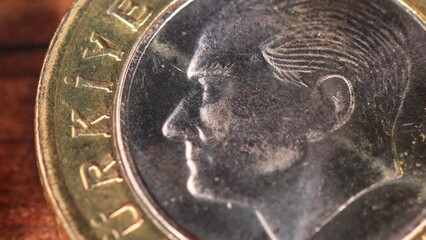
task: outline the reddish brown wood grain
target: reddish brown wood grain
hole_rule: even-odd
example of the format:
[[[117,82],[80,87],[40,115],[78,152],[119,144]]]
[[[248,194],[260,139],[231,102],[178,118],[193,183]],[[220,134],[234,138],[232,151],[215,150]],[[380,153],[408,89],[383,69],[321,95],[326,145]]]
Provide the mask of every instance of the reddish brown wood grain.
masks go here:
[[[37,171],[34,142],[34,108],[37,85],[42,62],[48,45],[59,22],[72,0],[2,0],[0,4],[0,239],[10,240],[19,239],[59,239],[53,216],[44,198]]]
[[[0,46],[4,47],[11,46],[27,46],[42,45],[50,42],[52,32],[56,27],[72,0],[2,0],[0,3]]]

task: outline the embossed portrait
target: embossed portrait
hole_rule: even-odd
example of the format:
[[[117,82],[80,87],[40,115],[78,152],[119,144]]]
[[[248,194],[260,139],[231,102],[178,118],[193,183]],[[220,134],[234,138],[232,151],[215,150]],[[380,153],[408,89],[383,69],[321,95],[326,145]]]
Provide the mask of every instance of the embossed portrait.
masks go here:
[[[333,239],[333,227],[339,226],[341,233],[354,215],[358,219],[354,224],[370,224],[369,221],[380,221],[387,226],[378,225],[366,235],[371,239],[381,239],[385,234],[383,229],[389,229],[389,224],[396,228],[402,228],[407,215],[414,216],[413,206],[407,203],[406,212],[390,212],[386,205],[398,198],[412,200],[420,194],[415,183],[406,184],[401,164],[394,148],[394,126],[410,80],[411,60],[403,29],[398,21],[374,1],[328,0],[287,1],[282,0],[234,0],[213,16],[200,34],[186,74],[189,81],[196,82],[202,90],[189,92],[180,102],[164,124],[162,131],[167,138],[185,143],[186,162],[190,172],[186,188],[195,198],[247,207],[253,210],[270,239]],[[365,222],[361,215],[365,209],[372,210],[380,202],[391,216],[376,214]],[[339,225],[340,216],[345,216],[346,224]]]

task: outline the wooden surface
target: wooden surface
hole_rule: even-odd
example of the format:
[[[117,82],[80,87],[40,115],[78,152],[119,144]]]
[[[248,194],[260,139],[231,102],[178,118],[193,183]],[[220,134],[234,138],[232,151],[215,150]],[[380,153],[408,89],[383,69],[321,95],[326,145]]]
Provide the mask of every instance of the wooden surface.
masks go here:
[[[70,4],[72,0],[0,0],[0,151],[0,239],[10,240],[19,239],[59,239],[53,216],[44,198],[37,171],[34,142],[34,131],[33,127],[35,98],[39,75],[46,50],[54,32],[66,10]]]

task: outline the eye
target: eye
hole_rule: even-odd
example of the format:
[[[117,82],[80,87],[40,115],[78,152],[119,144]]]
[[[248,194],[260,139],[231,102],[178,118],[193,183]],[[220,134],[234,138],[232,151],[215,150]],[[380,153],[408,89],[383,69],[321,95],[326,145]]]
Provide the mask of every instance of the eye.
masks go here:
[[[206,104],[211,104],[215,102],[219,101],[222,91],[222,85],[216,84],[207,83],[203,85],[203,103]]]
[[[198,81],[201,83],[203,90],[202,98],[203,100],[203,104],[211,104],[216,102],[219,101],[225,90],[226,92],[226,84],[220,76],[211,76],[207,77],[204,77]]]

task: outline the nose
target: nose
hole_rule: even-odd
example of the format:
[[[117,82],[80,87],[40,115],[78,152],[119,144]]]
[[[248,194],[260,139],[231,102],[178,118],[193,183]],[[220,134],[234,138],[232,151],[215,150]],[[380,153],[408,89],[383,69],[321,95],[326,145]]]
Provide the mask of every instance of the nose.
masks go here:
[[[168,118],[163,125],[162,130],[163,135],[168,138],[172,140],[183,141],[191,139],[196,136],[197,130],[197,120],[198,118],[196,113],[196,109],[199,109],[193,101],[195,99],[185,98],[180,101],[180,102]]]

